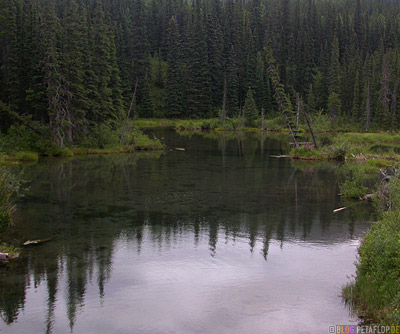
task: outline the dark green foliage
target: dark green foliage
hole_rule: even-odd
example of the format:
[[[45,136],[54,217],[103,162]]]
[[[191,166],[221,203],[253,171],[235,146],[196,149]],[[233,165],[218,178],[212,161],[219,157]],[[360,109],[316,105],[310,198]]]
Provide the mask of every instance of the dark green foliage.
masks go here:
[[[257,108],[270,118],[278,116],[279,105],[265,59],[264,48],[269,40],[282,88],[289,100],[294,101],[292,91],[298,92],[306,102],[306,108],[311,114],[320,113],[330,116],[333,121],[348,120],[373,128],[396,130],[399,125],[398,97],[400,66],[400,35],[397,22],[400,11],[400,4],[392,1],[336,1],[251,0],[245,2],[229,0],[175,1],[135,0],[131,1],[79,0],[61,1],[5,0],[0,3],[0,102],[19,115],[30,116],[48,127],[52,139],[59,147],[76,144],[99,125],[108,122],[118,122],[126,116],[137,79],[136,110],[143,116],[191,117],[195,118],[216,117],[224,104],[227,117],[238,117],[245,104],[248,88],[251,87]],[[2,112],[0,116],[2,130],[6,131],[16,121]],[[157,72],[152,62],[155,58],[160,66]],[[223,98],[225,78],[227,92]]]
[[[11,201],[11,196],[19,190],[21,183],[20,179],[13,174],[7,169],[1,168],[0,171],[0,232],[4,230],[7,227],[11,225],[14,211],[15,210],[14,206]]]
[[[252,90],[253,89],[249,88],[243,109],[244,118],[245,118],[247,124],[252,125],[253,125],[255,121],[258,117],[258,110],[255,102],[253,96]]]
[[[180,46],[180,38],[178,30],[178,26],[175,17],[172,17],[169,22],[168,29],[168,55],[167,62],[168,66],[167,73],[167,83],[166,90],[167,92],[166,109],[165,113],[167,117],[179,117],[184,113],[183,104],[183,94],[184,90],[183,75],[183,65],[182,54]]]

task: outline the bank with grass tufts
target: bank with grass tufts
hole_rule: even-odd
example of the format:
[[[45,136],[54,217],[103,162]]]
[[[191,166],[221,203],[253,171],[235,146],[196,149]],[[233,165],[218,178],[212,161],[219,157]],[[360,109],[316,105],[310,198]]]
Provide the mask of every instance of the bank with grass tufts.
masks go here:
[[[67,143],[62,147],[57,147],[44,129],[42,134],[23,125],[19,126],[11,126],[9,130],[6,134],[0,134],[0,165],[10,164],[21,161],[26,162],[33,162],[38,160],[40,156],[51,156],[70,157],[75,155],[94,154],[130,153],[136,151],[145,151],[162,150],[164,145],[156,138],[151,138],[145,134],[137,127],[113,127],[103,124],[92,130],[86,137],[78,139],[77,144]]]
[[[394,133],[328,133],[319,133],[317,137],[318,148],[312,145],[308,134],[304,133],[298,140],[298,147],[294,147],[290,152],[290,156],[296,159],[317,160],[325,159],[327,160],[350,161],[360,161],[373,160],[376,165],[383,168],[393,163],[393,161],[400,161],[400,134]]]
[[[364,237],[358,250],[359,256],[356,266],[356,273],[355,280],[344,287],[343,292],[343,297],[349,306],[368,323],[391,325],[400,325],[400,180],[397,174],[384,180],[376,194],[376,204],[380,213],[379,220]]]

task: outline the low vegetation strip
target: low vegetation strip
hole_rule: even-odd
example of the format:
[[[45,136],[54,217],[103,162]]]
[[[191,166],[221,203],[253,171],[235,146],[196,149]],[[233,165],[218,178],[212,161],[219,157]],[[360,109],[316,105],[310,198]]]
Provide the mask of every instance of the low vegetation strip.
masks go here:
[[[347,303],[351,305],[357,313],[361,314],[365,318],[367,322],[396,325],[400,324],[400,180],[396,175],[385,181],[378,192],[377,197],[377,203],[381,212],[379,221],[371,229],[365,236],[360,245],[355,281],[347,285],[343,290],[343,295]]]

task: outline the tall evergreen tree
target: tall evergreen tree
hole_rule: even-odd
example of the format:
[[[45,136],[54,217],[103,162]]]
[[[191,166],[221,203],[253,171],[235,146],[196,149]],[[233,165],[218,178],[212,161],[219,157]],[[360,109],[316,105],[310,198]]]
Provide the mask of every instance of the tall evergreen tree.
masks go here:
[[[166,104],[166,115],[169,117],[178,117],[183,116],[184,109],[183,108],[183,95],[184,87],[182,71],[182,53],[177,22],[175,17],[172,17],[169,22],[168,31],[168,53],[167,66],[168,64],[167,73],[167,84],[166,89],[167,93]]]

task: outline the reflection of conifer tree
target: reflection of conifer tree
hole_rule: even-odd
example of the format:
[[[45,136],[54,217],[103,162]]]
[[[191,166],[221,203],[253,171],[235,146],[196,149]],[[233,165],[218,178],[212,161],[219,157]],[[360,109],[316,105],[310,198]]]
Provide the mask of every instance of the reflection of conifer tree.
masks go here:
[[[47,281],[47,288],[48,294],[47,307],[46,332],[47,334],[51,334],[53,329],[54,316],[56,297],[58,289],[58,266],[56,265],[55,267],[51,267],[51,272],[48,268],[46,273]]]
[[[195,219],[193,223],[193,224],[194,239],[195,247],[197,247],[199,243],[200,229],[200,221],[197,219]]]
[[[96,261],[98,273],[97,282],[98,282],[99,292],[100,298],[104,299],[104,286],[106,282],[110,279],[111,274],[113,246],[112,243],[112,239],[107,241],[111,244],[107,246],[102,245],[97,247],[95,252],[96,254]],[[105,239],[103,242],[106,243]]]
[[[29,278],[24,275],[16,279],[15,277],[11,278],[3,277],[0,280],[0,316],[7,325],[11,324],[15,322],[19,314],[20,309],[24,307],[26,292],[26,288],[29,284]]]
[[[219,223],[216,219],[215,221],[210,221],[209,232],[209,245],[210,255],[214,257],[216,253],[216,251],[218,240],[218,231]]]
[[[249,238],[250,252],[253,253],[254,249],[254,248],[256,245],[257,238],[258,234],[258,222],[256,218],[255,220],[251,221],[249,221],[249,228],[248,226],[249,234]]]
[[[261,251],[265,260],[267,260],[267,259],[269,248],[270,241],[272,237],[272,225],[267,223],[265,225],[265,233],[263,239],[263,246],[262,251]]]

